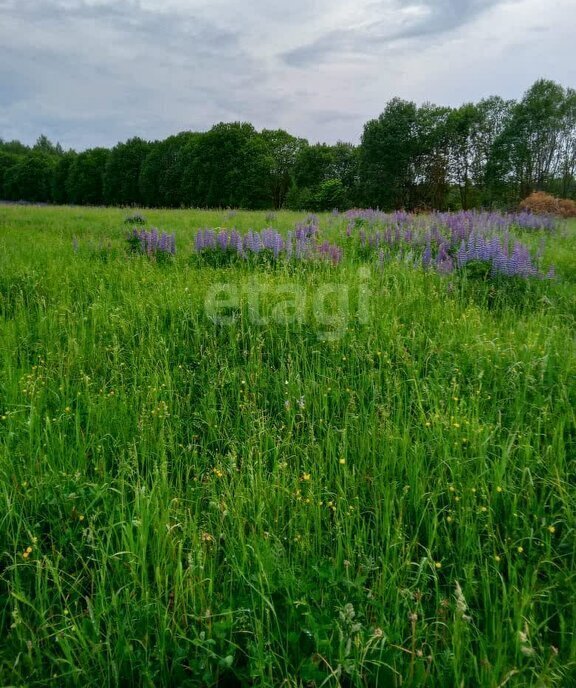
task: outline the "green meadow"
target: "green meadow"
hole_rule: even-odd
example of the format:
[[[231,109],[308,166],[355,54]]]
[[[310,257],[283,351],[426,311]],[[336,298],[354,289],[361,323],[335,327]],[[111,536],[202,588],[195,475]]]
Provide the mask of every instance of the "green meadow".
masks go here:
[[[0,206],[0,687],[320,687],[561,688],[576,685],[576,221],[547,236],[523,233],[533,247],[545,239],[544,263],[556,266],[556,279],[497,282],[429,272],[402,261],[378,262],[347,251],[338,266],[326,261],[299,265],[205,264],[194,258],[194,231],[205,226],[289,230],[306,214],[143,209],[149,224],[176,234],[177,256],[162,262],[126,253],[126,209]],[[285,285],[302,295],[302,318],[283,321],[278,315]],[[319,215],[322,237],[341,243],[345,222],[340,216]],[[219,320],[209,309],[220,284],[234,295]],[[345,290],[320,299],[326,285],[338,285]]]

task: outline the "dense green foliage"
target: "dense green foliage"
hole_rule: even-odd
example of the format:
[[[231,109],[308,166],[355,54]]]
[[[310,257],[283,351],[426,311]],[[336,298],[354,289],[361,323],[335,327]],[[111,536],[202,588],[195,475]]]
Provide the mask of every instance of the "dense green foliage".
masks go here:
[[[555,263],[559,279],[495,285],[389,263],[382,268],[348,252],[341,263],[268,268],[247,263],[216,269],[196,262],[191,251],[193,229],[212,226],[262,229],[271,222],[265,213],[145,211],[149,223],[177,234],[177,257],[162,264],[127,253],[123,210],[3,207],[0,211],[0,671],[3,686],[107,686],[412,687],[560,687],[576,685],[575,599],[576,357],[576,226],[571,223],[546,240],[545,263]],[[258,287],[264,306],[274,307],[279,284],[299,285],[310,305],[303,324],[257,323],[249,297]],[[233,284],[245,294],[231,324],[217,324],[205,310],[206,296],[217,283]],[[326,282],[348,285],[352,305],[347,320],[331,309],[321,321],[310,304]],[[343,231],[341,218],[323,214],[319,226],[327,240]],[[356,317],[360,285],[370,291],[370,317]],[[285,212],[276,215],[275,226],[285,232],[304,216]],[[343,323],[342,337],[328,338],[321,333]],[[536,247],[543,236],[523,236]]]
[[[0,143],[0,200],[65,203],[85,205],[144,205],[150,207],[231,207],[253,209],[265,208],[322,211],[360,207],[454,210],[481,207],[511,208],[536,189],[566,197],[576,197],[576,92],[548,80],[537,81],[518,103],[493,97],[453,109],[392,99],[379,117],[366,123],[359,147],[346,143],[313,145],[282,130],[257,131],[248,123],[219,123],[207,132],[182,132],[163,141],[147,142],[135,137],[109,151],[100,148],[83,152],[76,158],[42,136],[31,150],[16,141]]]
[[[103,194],[105,203],[109,205],[119,205],[142,204],[142,196],[139,184],[140,171],[151,148],[150,144],[138,138],[134,138],[124,143],[120,143],[112,149],[106,163],[103,178]]]

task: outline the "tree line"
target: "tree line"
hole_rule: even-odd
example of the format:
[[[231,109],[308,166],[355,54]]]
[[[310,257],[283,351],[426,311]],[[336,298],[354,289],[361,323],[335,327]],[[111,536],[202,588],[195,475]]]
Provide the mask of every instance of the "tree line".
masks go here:
[[[283,130],[257,130],[249,123],[219,123],[206,132],[183,132],[161,141],[148,142],[136,136],[109,149],[98,147],[79,152],[65,150],[42,135],[31,148],[17,141],[0,141],[0,199],[61,204],[167,207],[228,207],[254,209],[283,208],[318,211],[364,206],[383,209],[440,210],[488,207],[511,208],[536,189],[567,198],[576,197],[576,90],[543,79],[536,81],[519,102],[495,96],[456,108],[417,104],[397,98],[389,101],[381,115],[365,124],[360,144],[312,144]]]

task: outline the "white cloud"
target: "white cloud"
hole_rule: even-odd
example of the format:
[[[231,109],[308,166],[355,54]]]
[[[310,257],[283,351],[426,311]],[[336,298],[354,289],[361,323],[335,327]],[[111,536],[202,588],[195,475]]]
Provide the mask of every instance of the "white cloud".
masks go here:
[[[506,97],[517,97],[541,75],[573,86],[576,74],[571,58],[576,9],[570,0],[357,0],[356,4],[338,0],[294,0],[289,5],[262,0],[242,4],[226,0],[0,0],[0,137],[32,141],[42,132],[68,146],[110,145],[134,135],[157,139],[184,129],[202,130],[221,120],[249,120],[258,128],[282,127],[313,140],[359,140],[364,121],[381,113],[387,100],[396,95],[419,102],[428,100],[451,105],[496,93]]]

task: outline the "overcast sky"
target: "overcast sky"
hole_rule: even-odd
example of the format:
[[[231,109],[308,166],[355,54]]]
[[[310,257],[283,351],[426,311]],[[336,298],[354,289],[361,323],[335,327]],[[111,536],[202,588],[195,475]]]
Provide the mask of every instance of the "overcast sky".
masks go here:
[[[0,0],[0,138],[33,143],[41,132],[69,147],[111,146],[134,135],[153,140],[184,130],[205,130],[219,121],[250,121],[258,128],[282,128],[313,141],[359,141],[365,121],[378,115],[392,96],[452,106],[494,94],[517,99],[538,77],[550,78],[566,86],[576,86],[576,62],[574,58],[575,0],[413,0],[246,0],[242,3],[232,0]]]

